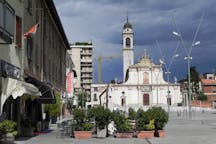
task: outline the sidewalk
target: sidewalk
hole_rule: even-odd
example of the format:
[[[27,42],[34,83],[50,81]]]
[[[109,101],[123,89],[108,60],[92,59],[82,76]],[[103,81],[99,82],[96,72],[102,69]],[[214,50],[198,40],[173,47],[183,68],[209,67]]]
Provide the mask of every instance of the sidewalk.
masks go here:
[[[166,132],[166,138],[140,139],[135,138],[129,139],[124,139],[110,138],[101,139],[95,138],[84,140],[80,140],[74,139],[70,137],[58,138],[56,138],[56,125],[52,125],[51,128],[52,131],[48,132],[50,133],[45,133],[39,134],[39,135],[28,139],[24,138],[21,138],[15,141],[15,144],[204,144],[202,143],[209,144],[216,144],[216,137],[215,139],[216,131],[216,114],[199,114],[196,119],[192,120],[176,119],[170,119],[170,120],[165,128]]]
[[[20,138],[13,143],[18,144],[151,144],[146,141],[148,140],[142,139],[133,138],[131,139],[117,139],[112,137],[101,139],[103,138],[96,138],[80,140],[74,139],[70,137],[68,137],[56,138],[57,131],[56,125],[52,125],[51,128],[52,131],[48,132],[50,133],[43,133],[33,137],[29,138]]]

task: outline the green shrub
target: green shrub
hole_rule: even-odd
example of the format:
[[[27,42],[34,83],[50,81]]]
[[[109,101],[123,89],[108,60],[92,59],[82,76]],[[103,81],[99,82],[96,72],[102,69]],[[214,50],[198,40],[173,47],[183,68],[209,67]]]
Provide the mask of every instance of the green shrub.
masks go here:
[[[147,113],[142,110],[143,109],[138,109],[137,113],[136,114],[136,129],[139,131],[145,130],[146,129],[146,125],[149,123],[149,119]]]
[[[4,120],[4,121],[0,123],[0,129],[1,133],[5,134],[10,133],[14,135],[17,135],[16,126],[17,126],[16,122],[9,120]]]
[[[88,112],[88,117],[91,119],[95,120],[96,124],[99,129],[104,129],[105,126],[109,124],[107,123],[109,123],[111,118],[111,114],[110,110],[106,109],[105,108],[101,106],[99,106],[91,108]]]
[[[134,109],[130,107],[128,110],[129,113],[128,118],[131,120],[135,120],[136,116],[136,113]]]
[[[94,125],[90,123],[88,118],[87,115],[86,111],[82,109],[75,109],[73,112],[74,117],[74,121],[71,126],[72,126],[72,129],[78,131],[88,131],[92,129]]]
[[[197,96],[197,100],[203,101],[207,101],[208,97],[203,93],[201,93]]]
[[[125,115],[118,113],[113,113],[113,118],[116,128],[118,132],[131,132],[132,130],[132,129],[129,119],[126,118]]]
[[[149,131],[151,131],[155,129],[154,120],[150,120],[149,122],[150,123],[144,126],[144,130]]]
[[[155,123],[155,128],[159,130],[162,130],[165,126],[168,121],[168,114],[165,110],[160,107],[153,107],[151,108],[146,111],[146,115],[148,115],[147,119],[150,121],[150,120],[154,119]]]
[[[86,123],[83,123],[82,128],[83,131],[88,131],[93,130],[91,129],[95,126],[94,125],[88,122],[84,122]]]

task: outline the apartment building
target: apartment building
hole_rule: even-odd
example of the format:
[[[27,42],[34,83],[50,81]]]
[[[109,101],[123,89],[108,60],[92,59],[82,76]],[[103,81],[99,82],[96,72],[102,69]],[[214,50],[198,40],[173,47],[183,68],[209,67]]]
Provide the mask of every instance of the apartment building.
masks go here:
[[[201,90],[206,96],[207,94],[208,99],[207,97],[207,101],[211,104],[213,108],[216,108],[216,81],[215,74],[211,73],[205,73],[201,78],[200,82]]]
[[[75,86],[74,84],[75,90],[75,92],[79,92],[81,90],[79,89],[84,89],[88,94],[90,96],[91,89],[91,85],[93,82],[93,45],[92,43],[84,42],[76,42],[76,43],[70,46],[70,52],[72,56],[72,60],[73,60],[75,66],[74,68],[77,74],[77,80]]]
[[[1,51],[0,55],[1,63],[1,78],[0,84],[1,94],[1,98],[0,117],[3,119],[9,119],[17,121],[19,133],[22,126],[21,121],[26,118],[30,119],[32,127],[37,127],[38,123],[44,121],[42,105],[44,104],[56,102],[56,96],[60,96],[66,91],[66,52],[70,47],[62,25],[54,4],[53,0],[0,0],[0,47]]]

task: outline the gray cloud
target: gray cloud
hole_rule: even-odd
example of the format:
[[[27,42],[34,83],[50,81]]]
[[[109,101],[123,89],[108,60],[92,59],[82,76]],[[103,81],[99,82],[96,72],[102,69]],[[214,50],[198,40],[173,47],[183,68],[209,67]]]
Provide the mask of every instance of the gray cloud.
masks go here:
[[[196,30],[198,26],[202,13],[205,13],[197,38],[201,43],[198,47],[193,49],[191,54],[193,57],[192,64],[196,65],[200,72],[208,71],[214,67],[215,67],[214,56],[216,52],[216,31],[215,27],[216,19],[216,10],[212,7],[216,5],[216,0],[172,0],[174,1],[166,0],[88,0],[54,0],[55,3],[67,35],[70,42],[81,41],[88,41],[92,40],[95,46],[94,52],[94,56],[103,55],[114,55],[118,54],[121,55],[122,43],[122,27],[126,20],[126,13],[128,10],[129,16],[129,21],[133,26],[134,34],[135,50],[136,60],[140,53],[144,53],[144,48],[146,48],[155,62],[158,62],[158,60],[161,56],[158,49],[154,45],[157,40],[163,49],[167,59],[172,55],[173,48],[175,47],[179,39],[172,34],[172,31],[176,31],[179,29],[184,39],[187,48],[190,47]],[[186,54],[184,49],[181,44],[177,52],[180,53],[179,59],[172,63],[175,67],[172,72],[181,78],[186,75],[187,71],[185,67],[186,65],[183,59]],[[120,62],[116,62],[113,66],[121,70]],[[107,81],[115,76],[106,77]]]

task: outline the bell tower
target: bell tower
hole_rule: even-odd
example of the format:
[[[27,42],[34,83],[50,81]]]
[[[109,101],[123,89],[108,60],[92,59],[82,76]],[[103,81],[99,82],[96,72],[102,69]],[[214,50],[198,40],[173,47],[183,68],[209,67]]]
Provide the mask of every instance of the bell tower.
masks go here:
[[[123,27],[123,31],[122,35],[123,39],[123,46],[122,50],[123,54],[123,81],[125,81],[125,78],[128,67],[134,64],[134,55],[133,38],[134,34],[133,31],[132,26],[129,22],[128,20],[128,16],[127,15],[127,20]]]

